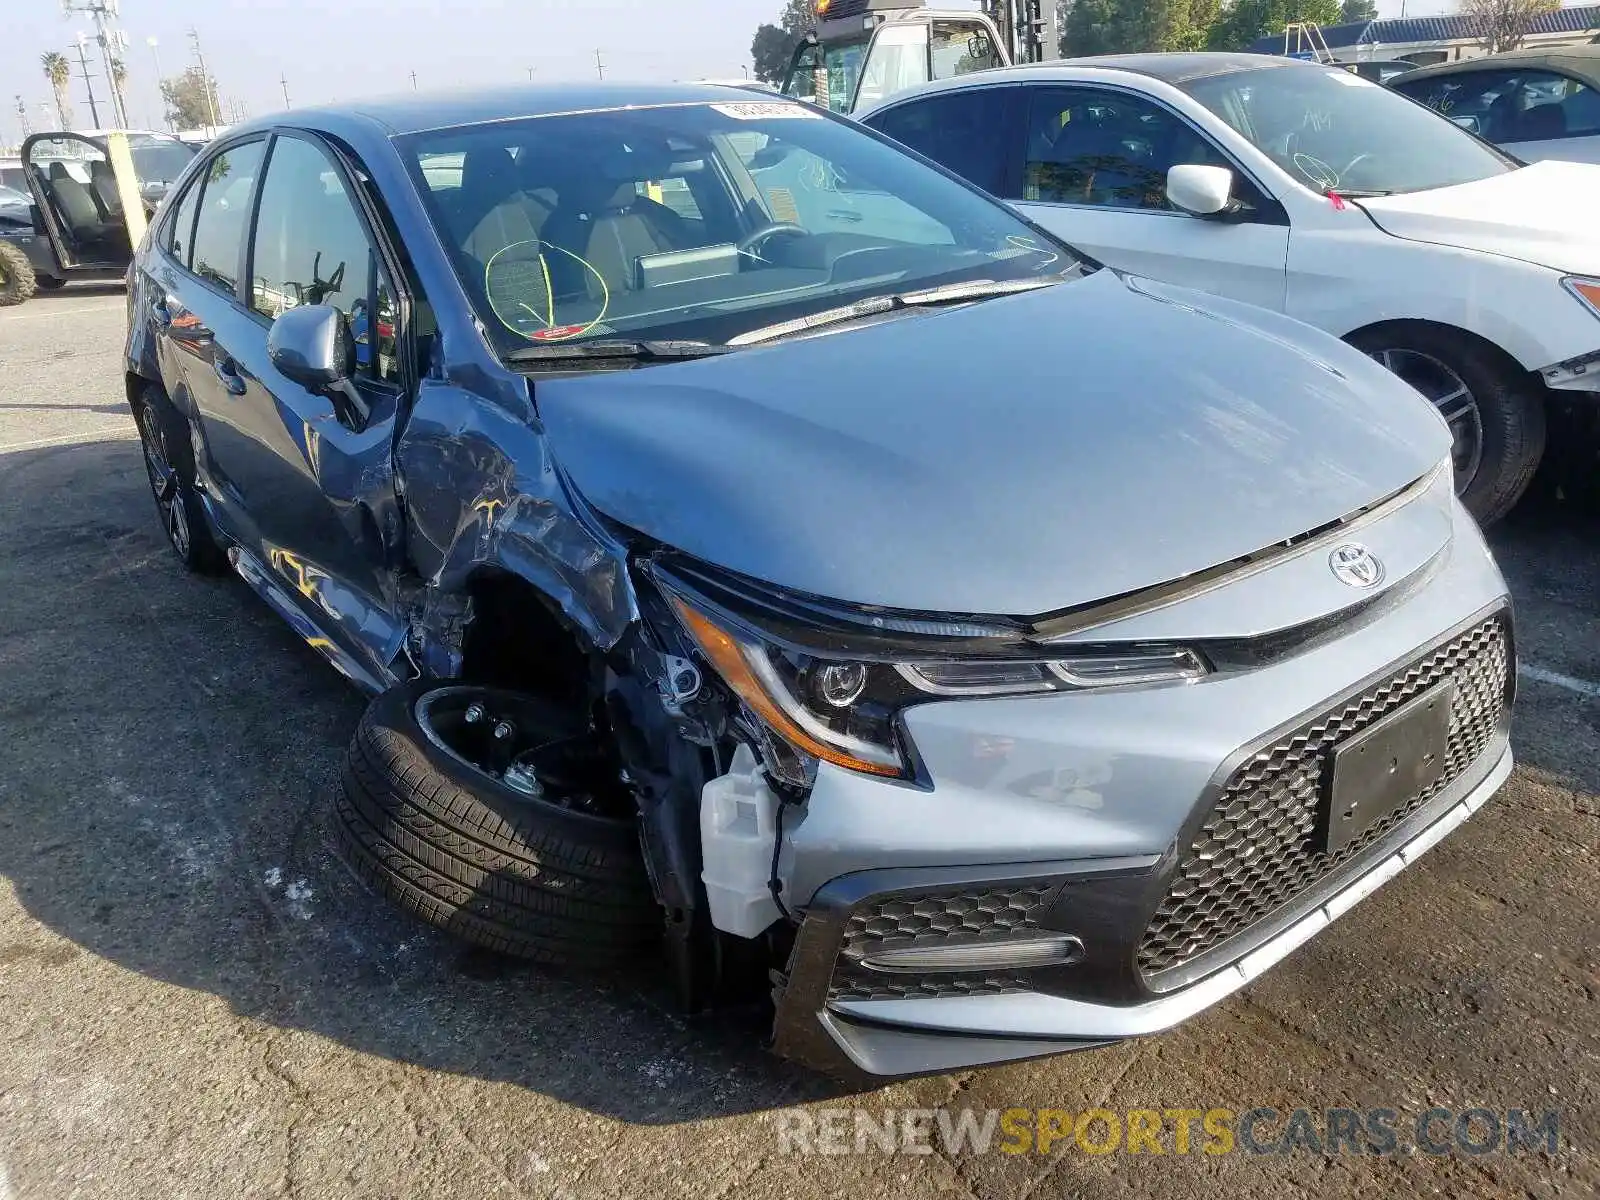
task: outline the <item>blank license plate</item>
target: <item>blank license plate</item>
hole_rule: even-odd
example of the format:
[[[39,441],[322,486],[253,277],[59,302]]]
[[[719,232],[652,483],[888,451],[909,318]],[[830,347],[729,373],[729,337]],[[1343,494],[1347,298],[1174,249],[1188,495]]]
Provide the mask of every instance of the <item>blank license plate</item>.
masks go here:
[[[1454,685],[1449,680],[1418,696],[1335,749],[1324,792],[1321,826],[1323,852],[1335,853],[1420,792],[1441,780],[1445,769]]]

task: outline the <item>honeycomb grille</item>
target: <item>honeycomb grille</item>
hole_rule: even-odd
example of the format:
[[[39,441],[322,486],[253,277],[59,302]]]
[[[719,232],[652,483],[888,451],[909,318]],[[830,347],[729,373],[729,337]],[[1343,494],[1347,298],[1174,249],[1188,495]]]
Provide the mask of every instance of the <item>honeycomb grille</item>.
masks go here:
[[[875,949],[950,944],[988,943],[1030,935],[1038,930],[1037,916],[1047,907],[1055,887],[1051,883],[1014,888],[946,892],[872,902],[853,912],[846,925],[829,997],[836,1000],[861,1000],[995,994],[1030,990],[1022,978],[1004,973],[894,974],[871,971],[860,965],[861,956]]]
[[[1507,619],[1502,613],[1470,630],[1339,709],[1317,719],[1249,759],[1234,774],[1179,863],[1167,893],[1143,935],[1136,960],[1147,977],[1183,965],[1254,925],[1365,851],[1454,780],[1483,752],[1495,733],[1508,697],[1510,658]],[[1455,681],[1445,768],[1441,779],[1415,795],[1331,855],[1316,849],[1321,779],[1337,744],[1446,678]]]

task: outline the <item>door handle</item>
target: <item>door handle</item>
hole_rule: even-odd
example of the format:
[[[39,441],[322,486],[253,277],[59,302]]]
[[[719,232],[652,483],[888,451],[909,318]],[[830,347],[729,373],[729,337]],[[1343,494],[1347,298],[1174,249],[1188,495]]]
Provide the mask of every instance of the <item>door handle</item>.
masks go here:
[[[163,297],[153,302],[151,310],[153,319],[158,328],[164,331],[169,329],[172,324],[172,315],[169,305],[169,298]]]
[[[243,395],[246,389],[246,382],[239,372],[237,362],[230,357],[225,356],[214,360],[213,367],[215,374],[230,394],[237,395]]]

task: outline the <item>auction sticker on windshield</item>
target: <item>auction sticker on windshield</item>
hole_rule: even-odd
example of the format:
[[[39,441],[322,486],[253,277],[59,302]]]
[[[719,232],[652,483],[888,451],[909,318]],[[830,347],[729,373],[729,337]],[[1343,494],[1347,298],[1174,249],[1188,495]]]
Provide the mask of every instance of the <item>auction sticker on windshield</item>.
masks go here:
[[[746,102],[742,103],[714,104],[709,106],[715,111],[736,120],[791,119],[820,119],[820,114],[805,104],[777,102]]]

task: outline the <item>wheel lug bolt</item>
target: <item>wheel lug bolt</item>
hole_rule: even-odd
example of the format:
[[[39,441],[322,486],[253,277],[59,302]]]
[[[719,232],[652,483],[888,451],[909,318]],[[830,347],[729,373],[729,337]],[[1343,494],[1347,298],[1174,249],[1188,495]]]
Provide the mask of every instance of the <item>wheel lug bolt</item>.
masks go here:
[[[464,717],[465,721],[470,724],[475,724],[481,722],[485,716],[485,711],[482,705],[477,703],[472,703],[465,712]]]
[[[496,725],[493,731],[493,737],[497,740],[507,740],[513,735],[514,731],[513,726],[508,722],[502,721]]]

